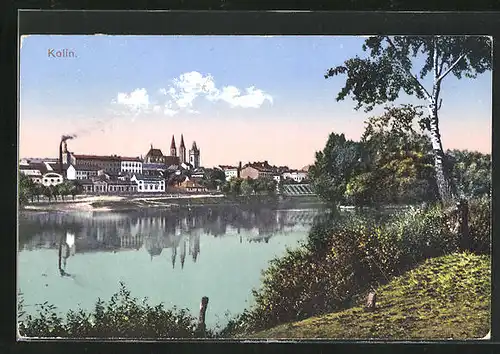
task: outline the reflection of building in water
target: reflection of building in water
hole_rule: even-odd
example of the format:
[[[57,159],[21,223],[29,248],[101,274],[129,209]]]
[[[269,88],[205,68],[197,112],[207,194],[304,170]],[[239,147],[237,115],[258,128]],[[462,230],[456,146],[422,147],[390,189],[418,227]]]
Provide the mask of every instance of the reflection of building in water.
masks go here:
[[[198,256],[200,252],[200,237],[199,233],[194,233],[196,234],[190,234],[189,237],[188,241],[189,245],[189,255],[191,255],[194,262],[196,262]]]
[[[177,253],[177,245],[172,245],[172,257],[171,255],[172,262],[172,266],[173,270],[175,268],[175,264]]]
[[[70,256],[74,256],[76,253],[76,251],[75,234],[67,230],[66,234],[65,241],[63,244],[63,248],[62,252],[63,264],[65,268],[66,266],[67,260]]]
[[[186,240],[183,238],[181,242],[180,256],[181,264],[181,269],[183,269],[185,260],[186,252]]]

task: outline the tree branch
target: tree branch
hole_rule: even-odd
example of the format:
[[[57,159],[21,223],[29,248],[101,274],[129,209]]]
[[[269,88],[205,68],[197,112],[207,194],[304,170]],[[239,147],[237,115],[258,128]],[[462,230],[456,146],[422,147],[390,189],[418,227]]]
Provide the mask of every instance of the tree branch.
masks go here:
[[[450,65],[445,72],[438,77],[437,82],[443,81],[442,80],[443,78],[447,76],[460,61],[461,60],[465,57],[466,54],[464,53],[460,55],[457,60]]]
[[[403,67],[401,62],[400,61],[401,69],[414,80],[418,87],[420,87],[423,91],[427,97],[428,99],[432,101],[432,97],[422,84],[417,78],[417,76],[412,74],[410,70],[408,70]],[[385,37],[391,47],[399,54],[398,50],[392,41],[389,36]]]

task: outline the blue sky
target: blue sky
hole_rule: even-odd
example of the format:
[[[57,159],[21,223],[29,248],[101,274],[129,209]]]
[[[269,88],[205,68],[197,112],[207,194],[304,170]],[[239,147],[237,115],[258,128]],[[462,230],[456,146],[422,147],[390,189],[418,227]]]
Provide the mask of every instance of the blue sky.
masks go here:
[[[353,111],[354,103],[350,100],[335,102],[335,96],[343,85],[343,78],[323,79],[326,70],[356,55],[365,56],[361,48],[364,37],[278,36],[271,37],[239,36],[97,36],[30,36],[23,39],[20,62],[21,120],[20,155],[51,154],[52,150],[35,147],[40,130],[47,129],[45,136],[53,139],[74,129],[85,132],[71,144],[82,153],[110,153],[139,155],[145,153],[150,142],[169,150],[161,135],[179,135],[184,132],[208,153],[202,160],[212,163],[229,163],[236,159],[235,149],[240,151],[241,158],[277,160],[272,163],[297,165],[312,163],[315,151],[321,149],[329,132],[338,130],[355,139],[360,137],[367,113]],[[487,73],[474,80],[458,80],[450,76],[443,83],[442,135],[446,146],[490,152],[491,147],[483,140],[491,141],[491,73]],[[185,108],[175,104],[179,102],[159,90],[174,87],[178,92],[198,79],[209,83],[214,90],[207,94],[199,91],[186,98],[186,90],[183,97]],[[53,58],[48,56],[48,49],[68,49],[74,51],[76,58]],[[464,146],[463,130],[470,132],[473,127],[481,130]],[[232,153],[224,157],[224,143],[213,143],[222,132]],[[294,139],[277,138],[277,126],[283,135],[294,135]],[[252,156],[250,145],[258,139],[259,147]],[[165,114],[166,102],[175,102]],[[413,101],[407,97],[401,97],[401,102]],[[182,83],[177,85],[171,81],[176,78]],[[228,135],[239,136],[234,142]],[[180,77],[191,72],[197,75]],[[248,87],[254,87],[253,91],[245,92]],[[234,90],[224,91],[229,86]]]

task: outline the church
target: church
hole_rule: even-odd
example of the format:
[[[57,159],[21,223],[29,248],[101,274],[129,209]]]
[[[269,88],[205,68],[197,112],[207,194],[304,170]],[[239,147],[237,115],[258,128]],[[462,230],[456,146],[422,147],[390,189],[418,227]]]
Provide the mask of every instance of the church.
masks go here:
[[[172,137],[170,148],[170,154],[167,156],[163,155],[162,151],[159,149],[151,147],[149,151],[144,158],[144,163],[149,164],[161,163],[167,166],[180,166],[187,169],[195,169],[200,167],[200,150],[194,140],[191,149],[187,152],[182,133],[178,151],[177,148],[174,134]]]

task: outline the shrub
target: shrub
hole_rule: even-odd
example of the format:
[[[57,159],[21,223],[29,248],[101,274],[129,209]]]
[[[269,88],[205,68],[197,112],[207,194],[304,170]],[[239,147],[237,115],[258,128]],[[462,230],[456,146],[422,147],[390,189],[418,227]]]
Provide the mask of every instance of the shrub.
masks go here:
[[[145,298],[142,302],[131,296],[124,284],[120,282],[120,291],[112,297],[109,302],[98,300],[93,311],[89,312],[81,309],[75,311],[70,310],[67,314],[65,319],[57,314],[55,306],[45,303],[39,306],[39,311],[36,317],[27,315],[18,319],[20,335],[27,337],[60,337],[83,338],[192,338],[201,336],[196,330],[197,320],[184,309],[165,309],[162,304],[155,306],[150,306]],[[206,336],[215,338],[216,334],[212,331],[207,331]]]
[[[491,250],[491,198],[482,198],[480,199],[472,200],[469,204],[469,227],[470,247],[470,251],[479,254],[490,254]]]
[[[457,237],[450,232],[446,224],[446,216],[438,206],[419,208],[415,207],[380,218],[373,215],[365,216],[351,213],[338,216],[331,214],[317,221],[311,230],[308,242],[299,249],[288,250],[285,256],[273,260],[263,274],[261,288],[253,292],[255,304],[238,318],[239,324],[232,327],[247,331],[253,331],[271,327],[281,323],[299,320],[312,316],[349,307],[359,294],[365,292],[377,283],[385,283],[393,276],[413,267],[425,259],[454,252],[458,249]]]

